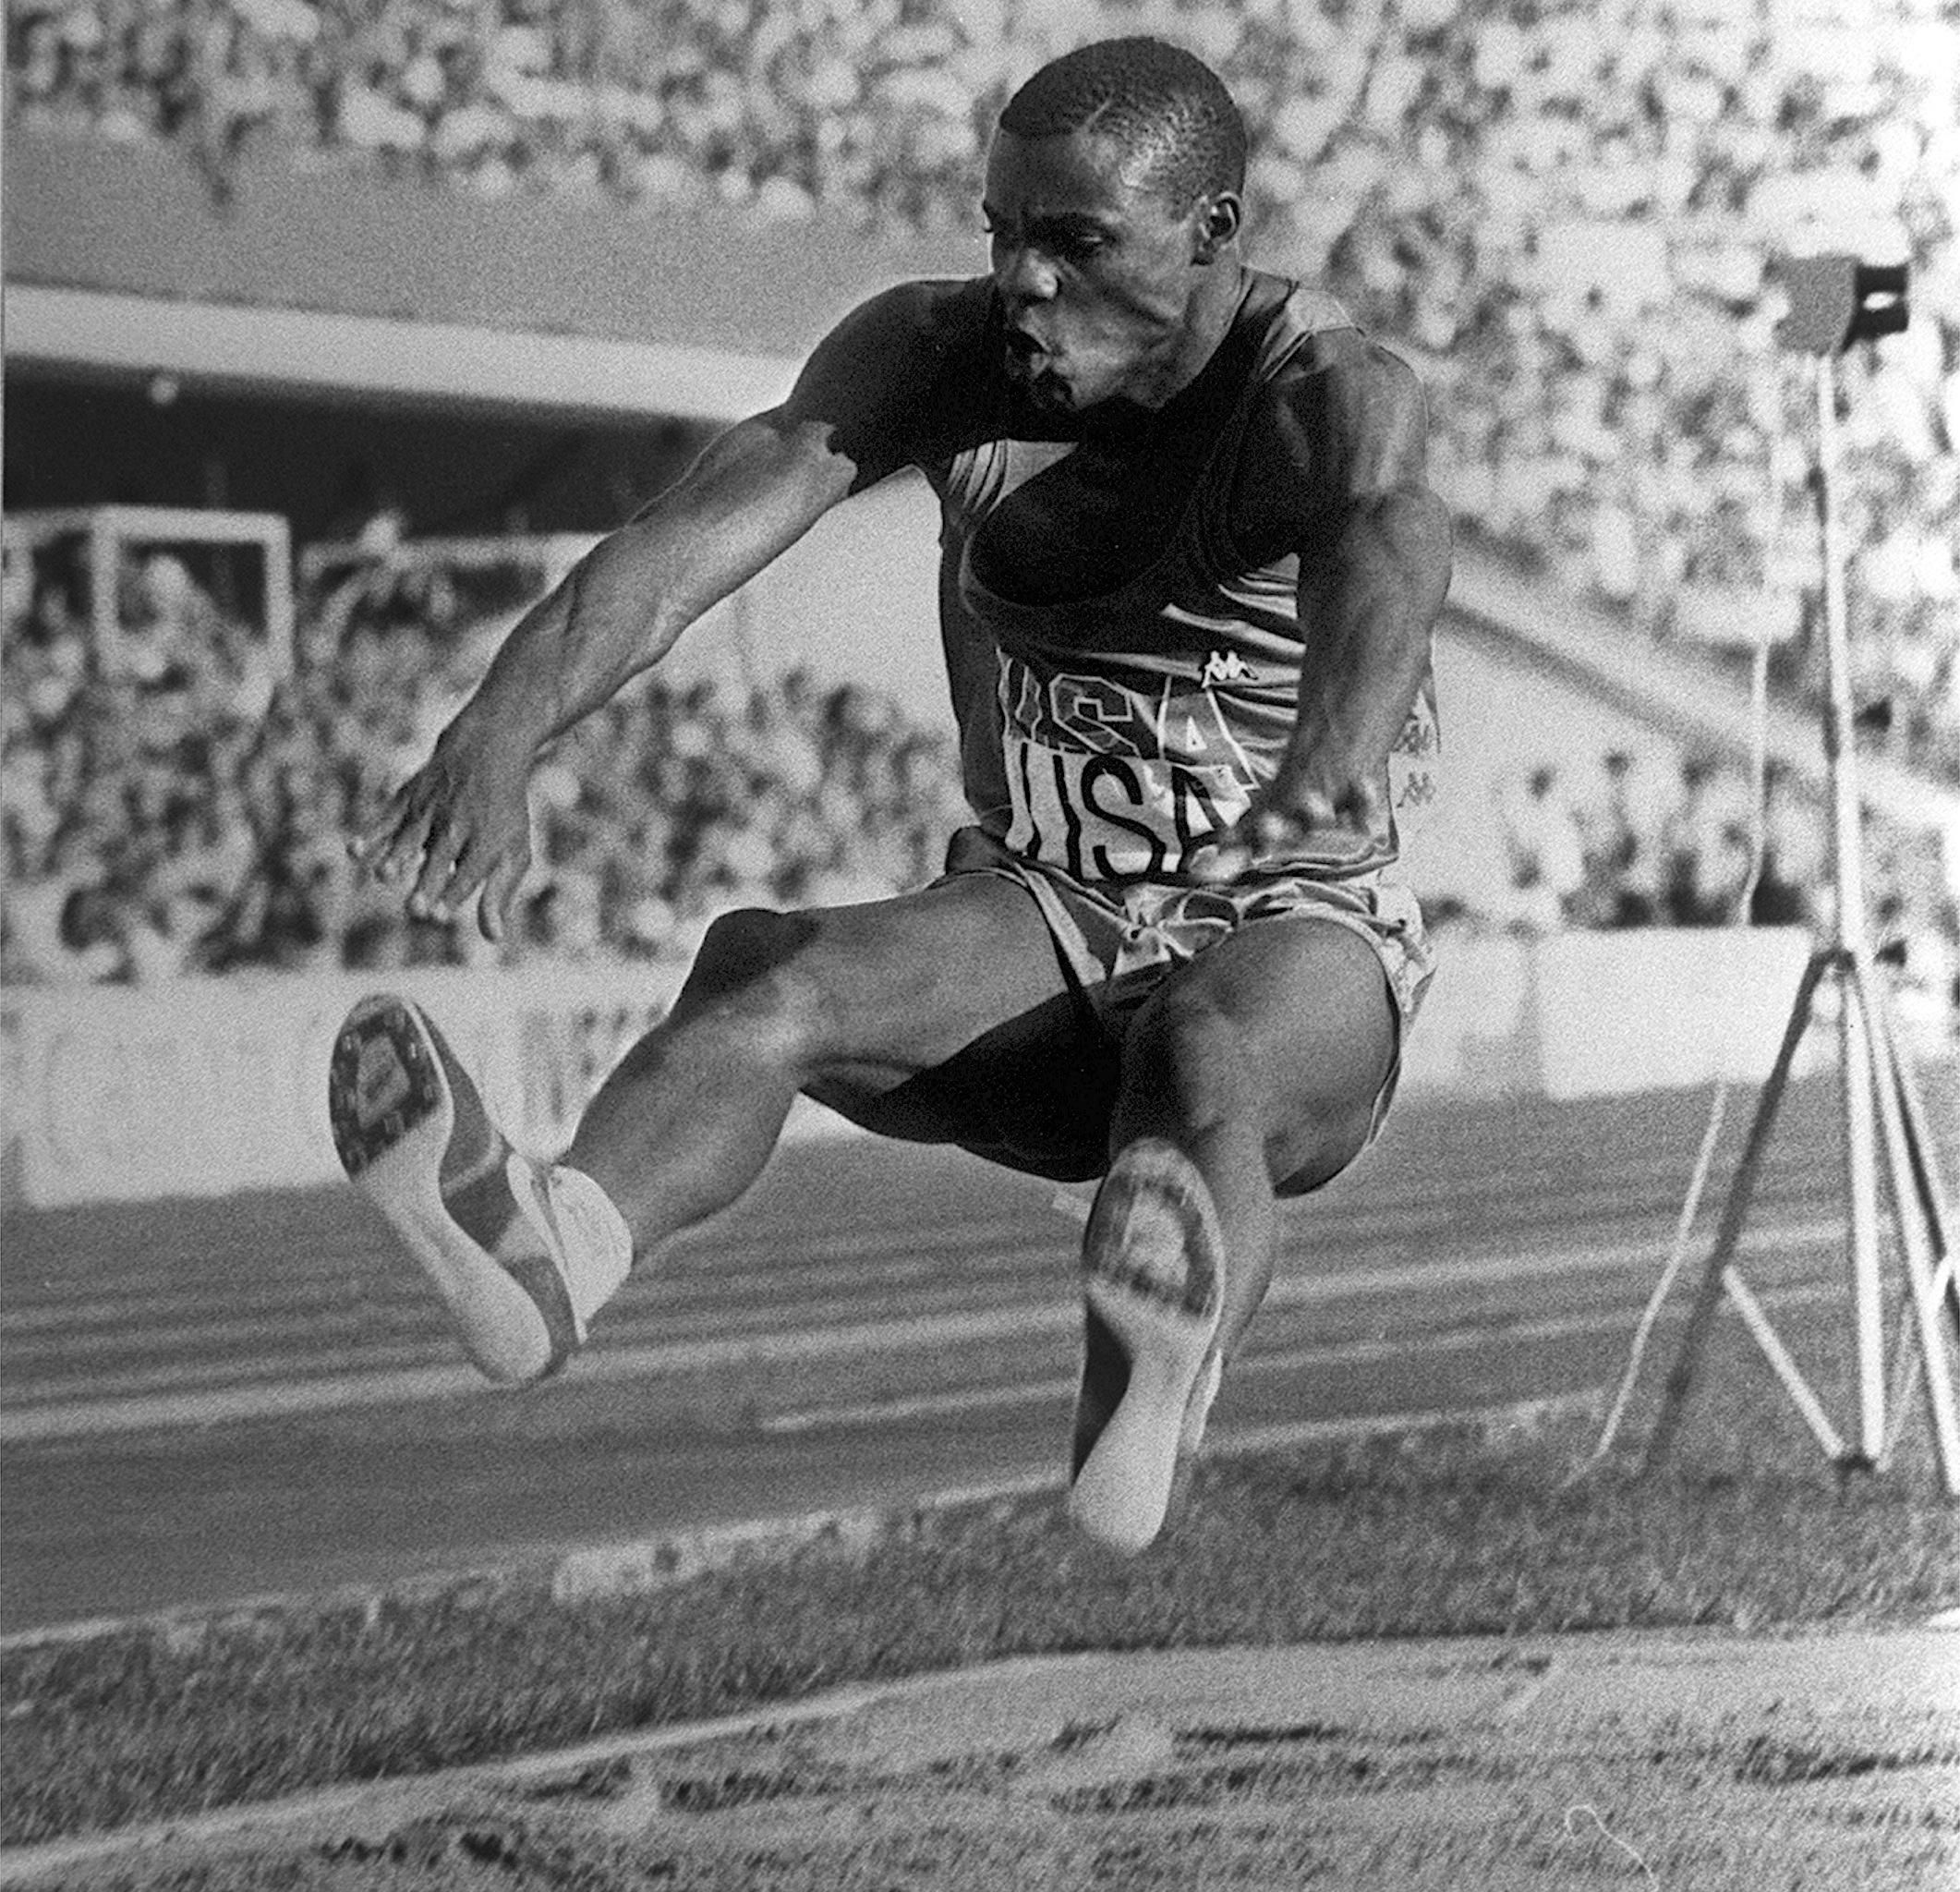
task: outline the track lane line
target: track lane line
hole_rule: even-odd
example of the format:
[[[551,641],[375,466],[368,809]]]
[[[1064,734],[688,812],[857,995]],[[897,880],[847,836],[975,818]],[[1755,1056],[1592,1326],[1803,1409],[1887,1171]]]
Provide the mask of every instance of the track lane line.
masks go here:
[[[0,1447],[113,1433],[201,1426],[246,1418],[284,1417],[391,1403],[496,1395],[461,1361],[385,1370],[333,1372],[321,1377],[89,1399],[15,1399],[0,1411]],[[1081,1311],[1072,1296],[1010,1306],[716,1339],[602,1346],[582,1356],[576,1380],[557,1383],[586,1388],[652,1376],[684,1377],[879,1352],[953,1347],[1073,1330]],[[1451,1286],[1494,1285],[1556,1275],[1602,1275],[1651,1265],[1664,1258],[1669,1244],[1659,1238],[1589,1248],[1375,1266],[1321,1275],[1284,1275],[1275,1282],[1265,1306],[1283,1310]],[[1740,1245],[1740,1258],[1816,1248],[1843,1241],[1842,1224],[1833,1221],[1749,1231]]]
[[[1501,1328],[1458,1328],[1436,1334],[1384,1339],[1364,1338],[1299,1344],[1249,1353],[1231,1365],[1234,1380],[1260,1371],[1281,1372],[1316,1365],[1347,1365],[1447,1353],[1473,1353],[1497,1344],[1552,1341],[1615,1331],[1629,1326],[1630,1311],[1617,1308],[1503,1324]],[[758,1420],[759,1431],[787,1435],[974,1412],[1073,1397],[1077,1386],[1074,1375],[1015,1383],[805,1409]],[[1297,1426],[1324,1427],[1327,1421],[1235,1428],[1228,1415],[1221,1414],[1223,1437],[1276,1445],[1309,1436]],[[1810,1304],[1836,1296],[1835,1286],[1806,1283],[1763,1292],[1759,1297],[1764,1304],[1782,1307]]]

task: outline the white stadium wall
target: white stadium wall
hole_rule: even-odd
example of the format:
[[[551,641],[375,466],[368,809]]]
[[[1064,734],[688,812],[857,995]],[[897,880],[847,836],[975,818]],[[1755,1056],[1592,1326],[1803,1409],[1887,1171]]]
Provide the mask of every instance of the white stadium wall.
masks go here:
[[[196,980],[165,987],[15,990],[0,1012],[0,1165],[6,1207],[33,1208],[318,1185],[339,1176],[327,1123],[324,1077],[336,1027],[374,974]],[[1651,930],[1543,939],[1452,937],[1404,1059],[1404,1098],[1594,1096],[1762,1078],[1773,1058],[1811,942],[1801,931],[1760,928],[1720,933]],[[481,1082],[490,1107],[522,1147],[543,1153],[563,1146],[577,1110],[632,1039],[659,1015],[679,988],[676,967],[491,973],[438,970],[388,975],[388,984],[427,1004]],[[791,1121],[795,1137],[848,1133],[841,1119],[807,1104]],[[1820,1025],[1805,1040],[1804,1068],[1832,1055],[1831,1035]]]

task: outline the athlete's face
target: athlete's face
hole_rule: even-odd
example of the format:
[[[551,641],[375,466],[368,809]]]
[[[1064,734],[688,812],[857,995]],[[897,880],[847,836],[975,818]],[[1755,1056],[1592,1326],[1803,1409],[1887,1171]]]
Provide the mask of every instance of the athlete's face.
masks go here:
[[[1201,287],[1238,228],[1239,202],[1230,195],[1203,198],[1183,212],[1173,207],[1119,144],[1087,130],[1031,139],[1000,128],[990,147],[982,209],[990,241],[991,271],[1006,318],[1006,370],[1037,406],[1059,414],[1075,413],[1117,397],[1148,406],[1161,406],[1203,364],[1195,314]]]

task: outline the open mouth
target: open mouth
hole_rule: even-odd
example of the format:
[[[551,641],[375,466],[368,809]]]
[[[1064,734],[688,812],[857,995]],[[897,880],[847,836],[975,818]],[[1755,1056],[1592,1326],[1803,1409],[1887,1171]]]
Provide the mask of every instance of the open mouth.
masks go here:
[[[1049,352],[1036,336],[1026,331],[1010,327],[1004,333],[1005,356],[1010,370],[1024,377],[1032,377],[1047,358]]]
[[[1071,405],[1070,390],[1062,376],[1057,371],[1052,352],[1034,335],[1018,329],[1010,329],[1004,332],[1003,359],[1007,374],[1040,406],[1059,408]]]

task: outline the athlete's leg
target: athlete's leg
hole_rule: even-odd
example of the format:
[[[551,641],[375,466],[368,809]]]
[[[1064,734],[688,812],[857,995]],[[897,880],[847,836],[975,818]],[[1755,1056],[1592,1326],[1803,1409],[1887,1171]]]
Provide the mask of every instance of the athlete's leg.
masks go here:
[[[541,1166],[512,1155],[432,1022],[410,1002],[383,996],[357,1006],[339,1037],[330,1080],[331,1112],[345,1166],[432,1280],[471,1358],[494,1380],[533,1380],[563,1363],[636,1255],[734,1200],[762,1170],[798,1089],[806,1088],[881,1131],[1007,1155],[1014,1097],[1026,1093],[1040,1174],[1087,1174],[1100,1168],[1115,1062],[1095,1097],[1070,1098],[1037,1074],[1058,1027],[1067,1038],[1079,1026],[1048,931],[1028,890],[1003,877],[972,873],[893,901],[790,914],[735,912],[712,926],[674,1008],[604,1082],[562,1160]]]
[[[1218,1332],[1219,1352],[1231,1356],[1271,1283],[1277,1233],[1276,1194],[1304,1194],[1338,1175],[1365,1147],[1380,1095],[1397,1057],[1399,1025],[1380,956],[1357,931],[1336,923],[1296,916],[1252,924],[1203,953],[1168,978],[1140,1011],[1126,1039],[1123,1083],[1111,1123],[1111,1156],[1140,1137],[1161,1137],[1183,1152],[1204,1180],[1218,1218],[1227,1260]]]
[[[928,1110],[915,1091],[889,1124],[877,1122],[877,1102],[1045,1005],[1067,1002],[1053,944],[1036,904],[1023,888],[1000,876],[970,873],[890,901],[786,914],[750,910],[725,915],[711,927],[672,1012],[630,1051],[587,1108],[563,1162],[590,1176],[624,1212],[639,1253],[733,1202],[762,1171],[797,1093],[806,1090],[897,1134],[966,1143],[973,1128]]]
[[[1366,940],[1336,923],[1296,917],[1249,926],[1171,975],[1141,1008],[1126,1038],[1122,1085],[1111,1121],[1111,1165],[1084,1240],[1086,1339],[1071,1508],[1087,1531],[1123,1548],[1142,1548],[1157,1532],[1180,1462],[1194,1453],[1223,1362],[1236,1350],[1271,1280],[1276,1238],[1276,1190],[1296,1193],[1325,1182],[1361,1151],[1397,1050],[1397,1022],[1378,956]]]

